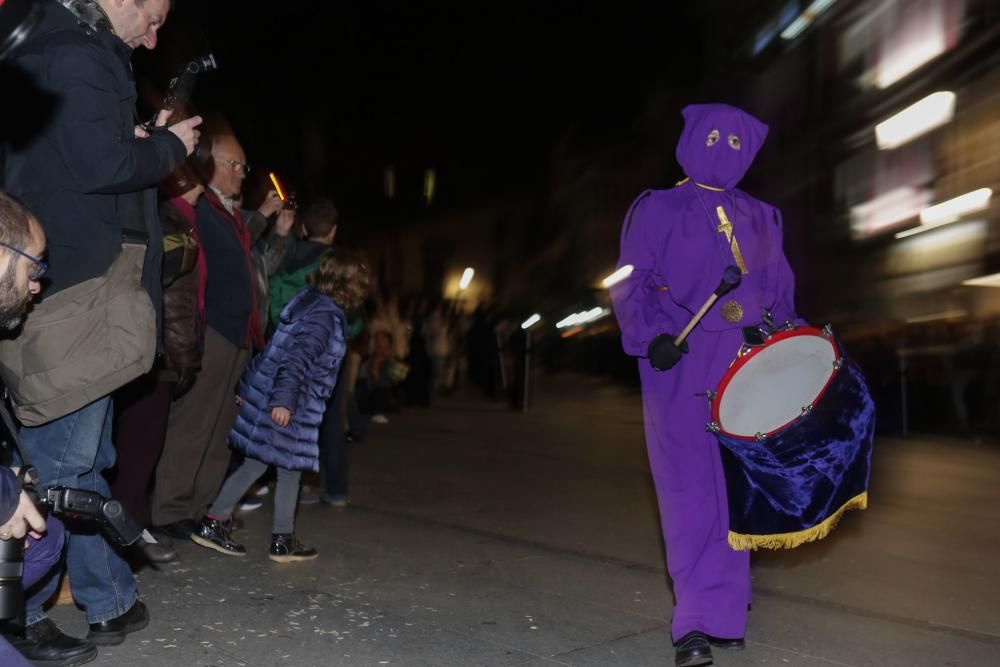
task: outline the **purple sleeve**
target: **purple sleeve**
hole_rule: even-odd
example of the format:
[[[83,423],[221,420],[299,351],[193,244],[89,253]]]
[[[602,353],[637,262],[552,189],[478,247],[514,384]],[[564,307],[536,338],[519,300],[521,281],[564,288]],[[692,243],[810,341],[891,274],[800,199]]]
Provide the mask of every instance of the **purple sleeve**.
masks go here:
[[[795,291],[795,278],[781,245],[783,237],[783,223],[782,216],[779,210],[771,207],[778,230],[776,271],[777,269],[776,292],[776,300],[771,314],[775,323],[779,325],[787,321],[802,325],[806,323],[797,314],[795,307],[794,295]]]
[[[677,308],[667,294],[667,284],[658,269],[656,248],[662,247],[665,240],[663,220],[657,220],[653,214],[652,191],[647,191],[635,201],[626,216],[621,237],[619,268],[629,265],[633,267],[631,274],[625,279],[610,288],[615,313],[621,330],[624,350],[630,356],[645,357],[650,342],[658,335],[664,333],[678,333],[683,326],[673,311]]]

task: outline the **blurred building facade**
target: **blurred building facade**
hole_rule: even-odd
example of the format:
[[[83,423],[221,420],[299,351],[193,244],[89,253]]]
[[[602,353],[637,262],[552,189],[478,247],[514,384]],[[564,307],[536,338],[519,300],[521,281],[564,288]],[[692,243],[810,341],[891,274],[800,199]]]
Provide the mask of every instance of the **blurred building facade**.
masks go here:
[[[771,124],[771,134],[746,187],[784,210],[787,252],[797,273],[799,310],[814,322],[833,322],[864,365],[880,402],[880,417],[893,430],[921,429],[998,430],[995,406],[1000,394],[1000,206],[1000,4],[990,0],[778,0],[756,3],[711,2],[701,7],[704,16],[722,17],[703,41],[732,47],[706,53],[711,62],[705,93],[742,104]]]
[[[774,129],[773,143],[755,177],[791,220],[789,253],[802,261],[800,297],[807,312],[843,323],[916,323],[965,318],[993,318],[1000,314],[1000,290],[988,288],[1000,268],[1000,210],[993,195],[1000,190],[1000,3],[985,0],[819,0],[812,2],[776,2],[742,35],[739,68],[746,68],[741,93]]]

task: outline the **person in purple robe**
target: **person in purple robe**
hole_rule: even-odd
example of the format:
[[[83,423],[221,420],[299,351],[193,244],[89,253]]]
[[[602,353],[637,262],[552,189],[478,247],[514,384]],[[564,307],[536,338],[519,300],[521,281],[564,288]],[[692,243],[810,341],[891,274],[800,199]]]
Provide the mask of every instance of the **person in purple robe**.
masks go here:
[[[732,550],[727,539],[729,526],[726,490],[718,442],[705,426],[711,420],[706,392],[715,390],[743,342],[742,328],[768,322],[798,321],[793,302],[794,278],[782,249],[782,217],[778,210],[736,188],[766,138],[768,127],[742,110],[723,104],[691,105],[683,110],[685,125],[675,154],[687,177],[672,189],[644,191],[633,203],[622,228],[619,267],[632,266],[631,275],[610,289],[626,353],[639,359],[647,450],[657,494],[669,572],[676,600],[672,625],[677,667],[690,667],[712,663],[711,646],[743,650],[751,592],[749,552]],[[718,301],[678,349],[673,340],[715,289],[728,266],[737,266],[743,276],[739,286]]]

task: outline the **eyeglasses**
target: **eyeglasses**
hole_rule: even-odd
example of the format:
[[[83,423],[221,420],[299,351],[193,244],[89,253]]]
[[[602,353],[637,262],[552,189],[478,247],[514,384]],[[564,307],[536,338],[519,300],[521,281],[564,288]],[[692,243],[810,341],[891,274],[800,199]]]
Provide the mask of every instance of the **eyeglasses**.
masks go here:
[[[29,281],[38,281],[46,272],[49,267],[47,263],[35,257],[12,245],[0,241],[0,246],[4,247],[11,251],[28,259],[36,266],[29,272]]]
[[[225,158],[221,158],[215,157],[216,160],[227,164],[235,171],[241,172],[247,175],[250,173],[251,169],[250,165],[236,160]]]

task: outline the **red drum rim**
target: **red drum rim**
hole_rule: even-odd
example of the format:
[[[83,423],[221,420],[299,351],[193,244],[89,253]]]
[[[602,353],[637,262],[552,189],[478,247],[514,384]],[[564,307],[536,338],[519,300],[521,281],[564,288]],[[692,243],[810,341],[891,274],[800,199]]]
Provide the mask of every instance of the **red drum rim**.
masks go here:
[[[720,412],[721,398],[736,374],[752,359],[758,354],[772,345],[786,339],[808,335],[815,336],[825,339],[833,349],[836,360],[842,360],[843,356],[831,333],[818,327],[806,326],[793,329],[780,331],[769,337],[764,345],[751,347],[749,351],[736,359],[731,365],[720,382],[711,402],[711,417],[713,424],[719,425],[718,433],[730,438],[749,441],[757,441],[761,437],[739,435],[731,433],[721,427]],[[829,388],[837,374],[833,372],[818,394],[809,405],[815,406]],[[759,434],[765,438],[781,431],[798,418],[796,417],[773,430]]]

